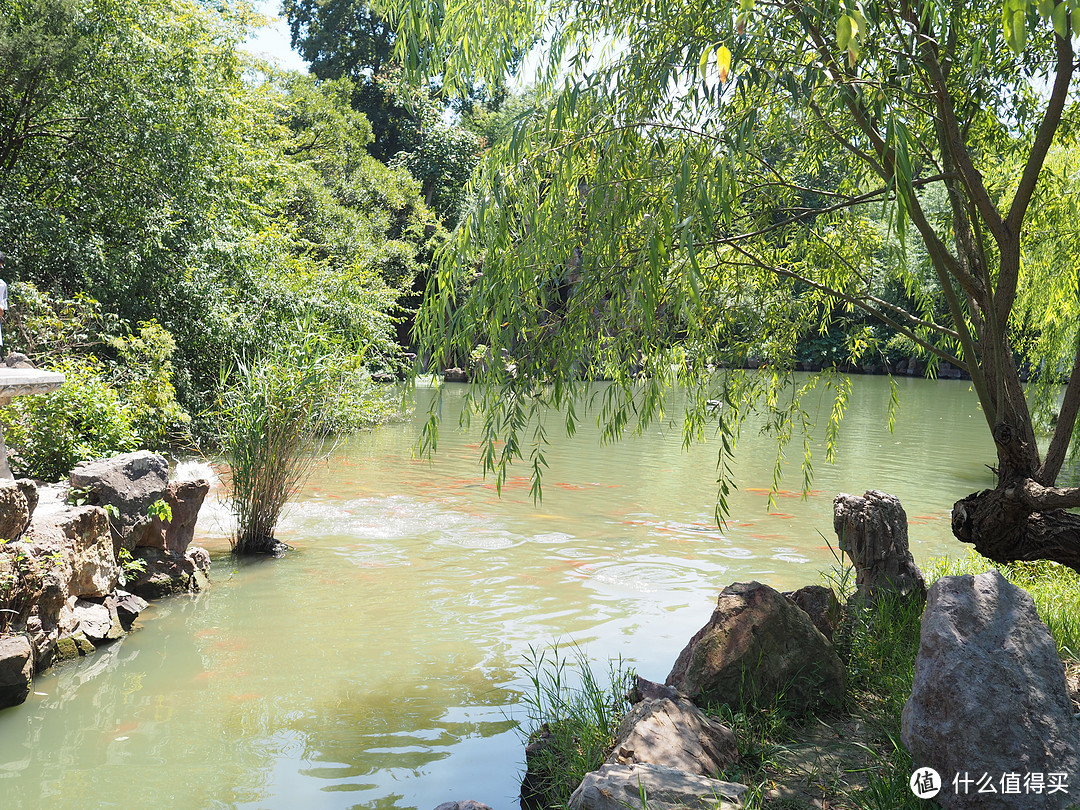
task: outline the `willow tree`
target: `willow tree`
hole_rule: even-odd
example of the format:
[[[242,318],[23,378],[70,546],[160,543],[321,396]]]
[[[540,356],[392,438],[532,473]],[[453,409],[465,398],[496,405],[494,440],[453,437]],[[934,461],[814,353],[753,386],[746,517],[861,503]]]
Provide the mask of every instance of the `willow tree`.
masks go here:
[[[887,327],[934,363],[945,361],[968,372],[997,452],[996,488],[964,497],[953,509],[953,533],[996,562],[1051,558],[1080,570],[1080,517],[1065,510],[1080,505],[1080,488],[1055,486],[1075,441],[1080,382],[1075,136],[1080,119],[1074,80],[1080,5],[1076,0],[971,4],[957,0],[800,1],[520,0],[512,3],[448,3],[436,21],[427,2],[397,8],[399,56],[415,69],[441,73],[448,87],[480,70],[498,76],[517,42],[544,39],[543,84],[551,104],[520,123],[512,138],[490,154],[472,212],[460,227],[429,293],[421,322],[436,361],[486,345],[477,393],[491,441],[486,459],[492,468],[528,453],[538,475],[543,465],[543,404],[563,406],[570,429],[581,414],[579,381],[603,371],[615,379],[597,406],[608,435],[661,415],[663,385],[677,378],[696,392],[684,424],[688,441],[719,420],[721,507],[728,482],[727,452],[746,411],[762,406],[783,444],[807,417],[801,396],[821,380],[797,384],[782,375],[805,328],[859,313]],[[764,372],[708,375],[709,366],[744,361],[751,350],[761,353]],[[836,394],[829,435],[843,409],[847,383],[826,375]],[[1024,392],[1022,364],[1041,382]],[[1037,439],[1043,422],[1049,429],[1044,452]],[[706,400],[720,398],[726,407],[708,410]]]

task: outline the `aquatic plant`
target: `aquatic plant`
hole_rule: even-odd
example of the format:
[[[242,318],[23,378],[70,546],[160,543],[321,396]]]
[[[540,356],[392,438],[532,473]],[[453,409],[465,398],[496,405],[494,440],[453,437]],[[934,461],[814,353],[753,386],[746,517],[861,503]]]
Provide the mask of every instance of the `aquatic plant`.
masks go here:
[[[529,648],[521,668],[530,683],[522,700],[526,708],[528,721],[524,729],[528,739],[527,758],[528,771],[522,784],[522,806],[532,808],[565,807],[569,798],[586,774],[600,767],[614,744],[616,731],[629,705],[627,694],[634,679],[634,673],[623,665],[623,661],[609,662],[609,677],[606,686],[594,673],[583,651],[575,647],[573,660],[568,659],[556,642],[548,649]]]
[[[232,383],[223,383],[215,414],[216,438],[229,470],[224,477],[236,526],[231,540],[234,553],[281,553],[286,547],[275,538],[275,529],[283,508],[319,460],[325,456],[325,443],[332,430],[332,405],[346,381],[338,371],[338,358],[328,351],[319,336],[301,325],[296,342],[275,349],[249,363],[242,361],[222,372]]]

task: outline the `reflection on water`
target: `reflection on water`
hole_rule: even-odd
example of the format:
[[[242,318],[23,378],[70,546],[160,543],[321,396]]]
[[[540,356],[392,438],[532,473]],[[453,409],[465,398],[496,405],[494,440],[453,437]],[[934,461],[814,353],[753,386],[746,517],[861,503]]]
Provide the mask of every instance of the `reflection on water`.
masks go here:
[[[140,631],[85,660],[39,677],[28,704],[0,713],[0,794],[4,808],[85,807],[431,808],[448,799],[476,798],[498,808],[513,807],[523,755],[518,732],[521,653],[556,639],[575,639],[595,661],[624,656],[646,677],[662,680],[686,640],[706,620],[717,591],[729,582],[756,578],[784,588],[815,582],[832,563],[831,500],[836,491],[886,490],[899,496],[908,510],[915,556],[963,551],[948,535],[948,511],[956,498],[992,483],[986,465],[993,458],[985,424],[965,383],[901,380],[901,409],[894,434],[886,430],[887,380],[858,378],[835,466],[818,463],[813,491],[804,497],[798,490],[800,458],[792,459],[790,484],[766,507],[775,449],[767,437],[746,434],[740,441],[731,519],[722,530],[713,523],[715,447],[682,451],[679,425],[600,449],[595,428],[551,448],[542,504],[531,502],[527,477],[512,477],[501,500],[477,468],[477,434],[456,432],[451,394],[439,454],[432,464],[411,457],[419,423],[395,424],[354,438],[320,469],[282,521],[281,536],[297,550],[282,560],[235,563],[227,554],[228,515],[219,502],[207,505],[197,535],[215,551],[214,586],[201,596],[158,601],[139,619]]]

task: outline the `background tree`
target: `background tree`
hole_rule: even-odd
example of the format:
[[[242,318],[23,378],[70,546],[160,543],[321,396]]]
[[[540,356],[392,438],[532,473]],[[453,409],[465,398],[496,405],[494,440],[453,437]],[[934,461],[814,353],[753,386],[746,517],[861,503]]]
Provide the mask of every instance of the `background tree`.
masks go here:
[[[23,471],[47,477],[62,476],[73,462],[114,449],[186,443],[210,427],[202,417],[218,399],[222,368],[239,356],[254,361],[299,339],[294,325],[301,316],[321,329],[318,345],[334,353],[334,368],[349,370],[351,397],[332,413],[335,429],[355,427],[384,412],[365,378],[370,370],[397,370],[401,363],[394,332],[405,315],[398,302],[423,272],[444,232],[422,199],[420,185],[404,167],[389,168],[368,154],[373,129],[350,105],[353,84],[278,72],[251,59],[238,48],[253,20],[244,6],[215,6],[184,0],[91,0],[0,0],[0,236],[12,297],[7,346],[25,351],[44,366],[63,364],[71,382],[84,388],[53,407],[31,397],[0,415],[7,423],[55,427],[25,443],[27,466],[46,458],[29,445],[64,447],[43,466]],[[91,421],[81,403],[96,396],[104,410]]]
[[[534,473],[541,472],[544,429],[540,404],[565,406],[572,427],[579,382],[605,364],[616,380],[598,407],[609,436],[661,414],[663,384],[676,378],[697,393],[684,425],[688,440],[704,432],[707,399],[722,399],[721,508],[728,483],[727,457],[742,415],[758,405],[784,445],[806,418],[800,398],[823,378],[799,386],[785,377],[795,343],[811,323],[826,329],[836,309],[861,311],[911,342],[929,359],[949,362],[969,372],[997,452],[997,487],[956,502],[953,533],[996,562],[1049,558],[1080,569],[1080,518],[1064,509],[1080,505],[1080,488],[1055,486],[1074,441],[1080,400],[1080,328],[1073,305],[1058,310],[1059,301],[1076,297],[1078,259],[1043,226],[1036,242],[1031,224],[1046,218],[1065,224],[1072,204],[1055,200],[1076,178],[1045,169],[1052,148],[1071,154],[1080,118],[1074,83],[1080,10],[1074,0],[973,5],[951,0],[905,0],[899,3],[723,2],[701,6],[620,0],[600,6],[575,0],[550,3],[451,7],[435,18],[429,3],[400,4],[398,54],[405,65],[441,72],[447,88],[474,74],[499,75],[516,44],[546,34],[548,58],[543,72],[551,106],[545,119],[524,125],[489,161],[476,206],[462,224],[430,290],[421,325],[435,360],[483,341],[513,362],[491,364],[481,401],[490,435],[508,439],[499,454],[490,443],[486,462],[494,467],[526,452],[523,436],[531,435]],[[1019,370],[1026,362],[1045,385],[1068,379],[1045,452],[1037,442],[1038,403],[1027,399]],[[774,344],[760,375],[708,375],[711,364],[742,362],[762,333]],[[846,385],[826,375],[836,394],[829,444],[844,403]],[[878,294],[885,285],[905,292],[900,303]],[[875,218],[890,222],[887,240],[871,224]],[[648,381],[635,385],[630,370],[642,371]]]

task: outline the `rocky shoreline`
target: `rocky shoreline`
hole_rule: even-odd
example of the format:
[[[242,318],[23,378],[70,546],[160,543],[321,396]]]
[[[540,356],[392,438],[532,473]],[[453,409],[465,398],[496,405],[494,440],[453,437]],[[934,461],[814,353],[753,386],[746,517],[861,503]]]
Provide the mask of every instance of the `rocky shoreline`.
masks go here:
[[[1069,685],[1053,639],[1027,592],[1011,584],[997,571],[939,578],[928,591],[907,547],[907,518],[897,498],[871,490],[862,496],[839,495],[834,502],[834,528],[856,571],[857,589],[842,606],[830,589],[814,585],[784,595],[759,582],[736,583],[722,589],[711,617],[680,653],[663,686],[637,676],[626,711],[602,766],[586,774],[567,802],[544,791],[561,775],[553,729],[545,725],[529,738],[521,797],[522,810],[541,810],[565,804],[571,810],[738,810],[753,792],[763,807],[815,809],[835,806],[830,795],[808,793],[804,769],[750,786],[724,777],[740,774],[742,740],[711,713],[721,706],[740,712],[782,712],[805,722],[807,745],[791,752],[795,759],[835,762],[835,758],[872,751],[858,716],[843,710],[846,671],[832,639],[847,618],[876,608],[880,600],[898,600],[923,614],[914,683],[903,710],[900,738],[913,763],[911,792],[933,789],[939,805],[949,808],[1065,808],[1080,790],[1080,718],[1076,685]],[[952,778],[993,773],[1001,786],[991,798],[953,786]],[[473,800],[441,804],[436,810],[491,810]],[[1033,789],[1052,775],[1065,790]]]
[[[22,703],[30,692],[33,677],[54,664],[89,654],[125,634],[149,601],[168,594],[197,591],[209,585],[209,553],[191,544],[198,512],[209,489],[209,481],[169,481],[169,464],[163,456],[143,451],[78,465],[69,475],[69,485],[43,485],[27,480],[0,480],[0,649],[0,709]]]

